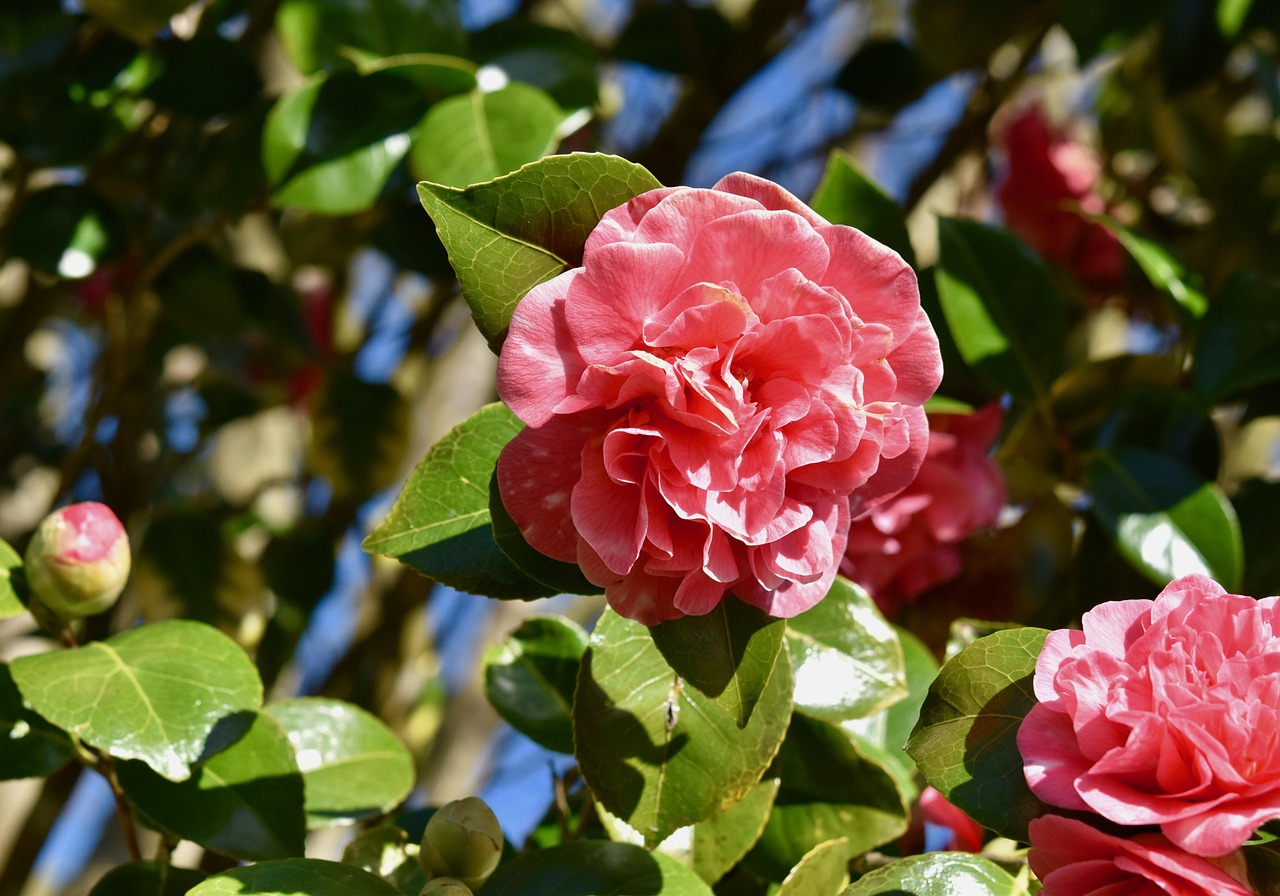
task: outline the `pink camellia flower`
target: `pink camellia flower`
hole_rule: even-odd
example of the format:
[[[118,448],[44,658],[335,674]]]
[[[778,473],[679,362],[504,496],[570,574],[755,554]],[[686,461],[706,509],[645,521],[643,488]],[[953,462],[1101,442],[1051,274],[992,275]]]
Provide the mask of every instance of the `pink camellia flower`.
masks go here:
[[[1243,859],[1238,853],[1212,860],[1186,852],[1158,833],[1139,833],[1130,838],[1116,837],[1098,830],[1084,822],[1055,815],[1046,815],[1030,821],[1029,834],[1032,847],[1027,858],[1032,870],[1042,882],[1041,896],[1254,896],[1254,890],[1243,881],[1247,880]]]
[[[928,851],[960,851],[977,853],[982,849],[984,840],[984,829],[962,810],[951,803],[935,787],[927,786],[922,790],[917,805],[919,810],[913,812],[907,832],[899,839],[899,845],[904,855],[922,853]]]
[[[104,611],[112,605],[124,588],[131,566],[131,555],[127,536],[119,520],[109,508],[98,502],[83,502],[64,507],[48,515],[37,528],[25,552],[24,571],[31,590],[33,603],[49,611],[63,622]]]
[[[1116,285],[1123,279],[1126,254],[1117,240],[1105,227],[1082,216],[1081,212],[1099,214],[1107,211],[1105,202],[1096,192],[1102,168],[1098,154],[1050,125],[1038,104],[1026,107],[996,137],[1007,150],[1007,161],[995,185],[995,196],[1004,213],[1006,226],[1047,259],[1067,268],[1088,286],[1103,289]]]
[[[1029,787],[1044,801],[1063,808],[1093,811],[1121,825],[1157,825],[1177,846],[1202,856],[1224,855],[1241,846],[1257,827],[1280,816],[1280,597],[1262,599],[1228,594],[1207,576],[1189,575],[1170,583],[1156,599],[1108,602],[1083,615],[1083,631],[1060,630],[1050,633],[1037,663],[1034,685],[1037,701],[1016,735]]]
[[[527,426],[502,452],[496,473],[502,502],[532,547],[551,557],[578,564],[620,614],[647,624],[710,612],[729,592],[775,616],[794,616],[816,603],[829,590],[845,547],[850,520],[900,491],[914,477],[927,445],[927,422],[921,406],[940,382],[941,364],[936,336],[919,303],[915,275],[897,254],[851,227],[831,225],[781,187],[741,172],[725,177],[713,189],[665,188],[650,191],[605,214],[586,242],[582,265],[534,288],[517,306],[499,362],[499,394]]]
[[[971,414],[929,413],[930,436],[926,456],[914,481],[898,495],[852,523],[841,572],[867,589],[883,612],[892,615],[929,588],[952,579],[962,571],[962,558],[958,543],[979,528],[995,524],[1006,499],[1003,474],[988,453],[1001,428],[1003,413],[998,404],[989,405]]]

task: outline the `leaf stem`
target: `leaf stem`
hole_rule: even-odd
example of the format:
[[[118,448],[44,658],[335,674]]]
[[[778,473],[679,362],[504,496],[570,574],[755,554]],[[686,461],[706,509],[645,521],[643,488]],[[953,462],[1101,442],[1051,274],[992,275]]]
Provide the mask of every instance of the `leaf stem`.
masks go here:
[[[103,756],[96,767],[107,780],[115,800],[117,813],[121,826],[126,848],[132,861],[137,862],[143,861],[138,839],[132,808],[117,778],[114,761],[109,757]]]

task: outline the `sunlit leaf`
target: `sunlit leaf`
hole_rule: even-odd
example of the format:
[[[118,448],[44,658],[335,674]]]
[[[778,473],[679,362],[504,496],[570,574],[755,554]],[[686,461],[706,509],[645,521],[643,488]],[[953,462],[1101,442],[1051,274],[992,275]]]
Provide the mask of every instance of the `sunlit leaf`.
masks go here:
[[[776,896],[835,896],[849,880],[847,843],[843,838],[820,843],[807,853],[783,881]]]
[[[1242,274],[1231,279],[1221,293],[1216,296],[1201,322],[1194,358],[1193,378],[1197,391],[1214,403],[1222,402],[1244,389],[1280,381],[1280,289],[1257,276]]]
[[[1138,264],[1153,286],[1165,292],[1193,319],[1203,317],[1209,306],[1208,299],[1195,284],[1189,271],[1166,250],[1154,241],[1138,235],[1110,217],[1099,216],[1095,219],[1112,232]]]
[[[89,896],[182,896],[205,879],[207,875],[199,870],[182,868],[150,862],[136,862],[115,867],[102,877],[89,892]]]
[[[839,896],[876,896],[880,894],[909,893],[915,896],[1029,896],[1030,891],[1015,878],[994,862],[981,856],[957,852],[936,852],[898,860],[868,873],[842,892]]]
[[[27,609],[19,594],[19,588],[24,585],[19,581],[22,576],[23,558],[6,542],[0,539],[0,619],[22,614]]]
[[[396,888],[375,875],[356,867],[319,859],[294,858],[264,862],[232,869],[213,876],[191,889],[186,896],[402,896]]]
[[[462,54],[467,41],[459,17],[458,4],[452,0],[283,0],[276,14],[277,31],[290,58],[304,74],[351,64],[353,55],[363,58],[388,57],[411,53]]]

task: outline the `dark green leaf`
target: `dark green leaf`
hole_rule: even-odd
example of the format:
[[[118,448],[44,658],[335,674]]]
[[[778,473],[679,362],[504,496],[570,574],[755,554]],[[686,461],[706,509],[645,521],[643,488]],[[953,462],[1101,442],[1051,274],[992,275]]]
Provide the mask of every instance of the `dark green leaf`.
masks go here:
[[[821,843],[808,852],[783,881],[776,896],[836,896],[850,878],[847,867],[849,857],[847,841],[842,838]]]
[[[1085,482],[1093,501],[1093,512],[1110,534],[1120,552],[1151,581],[1161,586],[1182,575],[1197,573],[1207,575],[1231,591],[1239,587],[1243,563],[1242,537],[1234,509],[1220,487],[1205,479],[1174,458],[1141,449],[1127,448],[1100,454],[1088,465]]]
[[[649,853],[638,846],[600,841],[586,841],[528,853],[501,866],[478,892],[476,896],[650,896],[711,896],[711,889],[692,871],[662,853]]]
[[[868,873],[842,892],[839,896],[877,896],[881,894],[909,894],[920,896],[1029,896],[1029,890],[994,862],[980,856],[956,852],[936,852],[902,859]]]
[[[925,779],[952,802],[981,824],[1011,839],[1026,841],[1026,823],[1046,810],[1044,804],[1030,792],[1023,774],[1023,763],[1016,741],[1016,731],[1035,701],[1032,685],[1036,662],[1048,632],[1032,628],[1011,628],[978,639],[943,666],[930,690],[907,748]]]
[[[170,19],[188,6],[187,0],[83,0],[82,4],[85,11],[109,26],[141,44],[150,43],[156,32],[167,24]]]
[[[896,251],[913,267],[916,263],[902,208],[856,168],[851,157],[840,151],[833,151],[830,155],[825,173],[812,200],[813,209],[832,223],[853,226]]]
[[[262,703],[262,684],[251,661],[235,642],[212,627],[192,621],[172,620],[142,626],[80,648],[19,658],[10,663],[13,678],[26,701],[47,720],[117,759],[140,759],[170,781],[184,781],[191,775],[191,767],[216,742],[214,728],[236,714],[256,710]]]
[[[1252,274],[1240,274],[1230,280],[1221,294],[1216,296],[1201,322],[1194,360],[1194,381],[1197,391],[1212,403],[1219,403],[1250,387],[1263,385],[1280,380],[1280,288]]]
[[[437,102],[412,134],[411,165],[417,178],[452,187],[461,187],[492,180],[552,152],[557,144],[557,130],[565,115],[551,98],[535,87],[514,82],[503,88],[489,92],[477,90]]]
[[[936,76],[972,66],[985,66],[988,56],[1019,30],[1035,20],[1038,4],[1033,0],[916,0],[911,6],[911,16],[915,31],[914,44],[928,70]]]
[[[148,862],[138,862],[115,867],[99,880],[90,892],[88,896],[182,896],[205,879],[206,875],[199,870],[180,868]]]
[[[587,646],[587,634],[575,623],[563,617],[539,617],[526,620],[501,644],[490,649],[485,656],[485,691],[491,705],[514,728],[548,749],[563,753],[573,753],[572,718],[573,694],[581,660]]]
[[[20,588],[25,588],[21,582],[23,562],[22,557],[6,542],[0,539],[0,619],[19,615],[26,611],[26,606],[20,595]]]
[[[436,580],[465,591],[503,598],[530,599],[549,596],[556,592],[529,579],[496,546],[490,524],[489,485],[498,456],[504,446],[523,426],[503,404],[495,403],[485,407],[458,426],[436,444],[412,472],[387,518],[363,542],[366,550],[393,557]]]
[[[680,3],[643,6],[616,41],[614,56],[663,71],[700,76],[720,66],[728,48],[733,45],[734,36],[731,26],[715,7]]]
[[[408,832],[399,826],[391,824],[382,824],[358,833],[343,849],[342,862],[378,875],[393,884],[406,896],[417,896],[427,881],[426,874],[417,858],[417,841],[410,846]],[[420,832],[416,840],[421,840]]]
[[[1209,306],[1208,300],[1195,284],[1189,271],[1159,244],[1138,235],[1108,216],[1097,216],[1096,220],[1113,233],[1138,264],[1153,286],[1168,294],[1181,309],[1192,319],[1202,318]]]
[[[23,706],[21,695],[14,683],[8,665],[0,664],[0,779],[6,780],[49,775],[66,763],[74,754],[72,743],[65,733]]]
[[[419,184],[419,195],[444,244],[480,330],[495,346],[501,342],[516,304],[534,286],[579,263],[586,238],[605,212],[660,184],[646,170],[623,159],[605,155],[576,153],[545,158],[509,175],[463,190],[432,183]]]
[[[896,751],[910,766],[910,770],[914,770],[914,761],[905,753],[904,748],[917,721],[930,686],[937,676],[939,666],[932,652],[922,641],[907,630],[898,629],[897,633],[903,650],[905,675],[909,692],[906,698],[896,703],[887,710],[884,742],[885,748]]]
[[[800,711],[817,718],[838,721],[872,715],[903,699],[907,694],[902,648],[892,627],[886,622],[865,590],[842,577],[837,577],[828,595],[814,607],[791,620],[786,630],[787,642],[795,672],[795,704]]]
[[[161,107],[173,112],[202,119],[232,112],[245,105],[261,91],[262,83],[252,58],[241,46],[210,31],[202,30],[190,39],[170,39],[156,49],[162,65],[159,73],[142,94]],[[217,77],[209,77],[210,72],[217,72]]]
[[[187,896],[402,896],[397,889],[377,876],[355,867],[318,859],[293,858],[264,862],[229,870],[209,878],[189,891]]]
[[[92,274],[100,264],[118,252],[122,243],[121,225],[112,208],[87,188],[78,185],[60,184],[32,193],[14,218],[10,249],[14,256],[23,258],[40,270],[69,279],[80,279]]]
[[[338,822],[349,822],[387,813],[407,797],[415,781],[414,759],[399,739],[382,721],[355,705],[338,700],[318,698],[299,698],[268,705],[264,711],[283,726],[303,777],[308,827],[320,827]]]
[[[563,109],[575,109],[593,106],[599,100],[597,68],[599,61],[599,51],[591,42],[572,32],[531,22],[521,17],[511,17],[473,35],[472,58],[501,69],[514,81],[520,81],[545,90]]]
[[[284,0],[277,13],[276,26],[286,52],[305,75],[321,70],[348,66],[355,60],[411,54],[433,53],[459,55],[465,51],[466,38],[460,22],[458,4],[452,0]]]
[[[730,713],[740,729],[747,725],[768,684],[783,646],[787,623],[734,598],[726,598],[707,615],[682,617],[651,627],[651,633],[655,644],[673,670],[683,679],[684,684],[695,688]]]
[[[974,221],[939,218],[939,263],[936,274],[939,297],[949,329],[965,361],[1020,398],[1043,398],[1058,370],[1065,337],[1065,308],[1059,303],[1043,263],[1021,242],[1003,230]]]
[[[1059,20],[1075,44],[1080,61],[1085,62],[1104,51],[1117,48],[1141,30],[1154,24],[1169,6],[1170,0],[1130,0],[1124,3],[1116,3],[1111,0],[1075,0],[1070,3],[1060,4],[1058,8]]]
[[[574,742],[582,774],[601,805],[636,829],[650,845],[656,845],[677,829],[705,819],[742,798],[757,783],[772,760],[787,729],[793,683],[789,659],[780,660],[749,723],[740,730],[732,713],[685,684],[666,662],[644,626],[607,610],[591,636],[589,649],[582,664],[574,700]]]
[[[835,85],[846,91],[859,102],[889,110],[898,108],[916,97],[928,83],[915,49],[903,41],[895,39],[871,39],[863,44],[836,77]]]
[[[164,779],[140,762],[121,763],[118,770],[121,785],[149,823],[214,851],[241,860],[260,860],[302,855],[304,847],[305,819],[303,808],[303,783],[286,733],[280,724],[262,713],[256,713],[244,736],[200,765],[191,778],[178,784]]]

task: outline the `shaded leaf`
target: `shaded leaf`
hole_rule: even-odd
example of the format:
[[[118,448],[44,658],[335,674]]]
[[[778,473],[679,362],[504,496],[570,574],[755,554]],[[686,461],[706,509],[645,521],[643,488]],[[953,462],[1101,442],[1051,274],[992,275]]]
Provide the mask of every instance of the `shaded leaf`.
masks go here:
[[[911,6],[911,18],[915,31],[914,44],[928,70],[936,76],[964,68],[985,65],[989,55],[1030,22],[1037,13],[1037,3],[1033,0],[917,0]]]
[[[402,896],[397,889],[377,876],[361,869],[331,861],[303,858],[293,858],[263,862],[229,870],[209,878],[190,890],[186,896]]]
[[[641,7],[619,37],[613,51],[617,58],[639,63],[661,71],[698,76],[720,65],[734,39],[733,29],[722,14],[715,7],[686,4],[664,4]]]
[[[92,642],[72,651],[60,651],[15,659],[10,666],[13,678],[26,701],[42,716],[87,743],[118,759],[140,759],[170,781],[184,781],[191,775],[191,766],[207,752],[215,727],[233,715],[258,709],[262,699],[262,684],[251,661],[234,641],[204,623],[173,619],[132,629],[100,642]]]
[[[1048,632],[1039,628],[1010,628],[979,638],[943,666],[925,698],[919,721],[906,747],[924,778],[954,804],[983,825],[1006,837],[1026,842],[1026,823],[1046,810],[1044,804],[1030,792],[1023,774],[1023,762],[1016,743],[1016,731],[1035,701],[1032,685],[1036,662]]]
[[[528,853],[502,865],[478,892],[476,896],[639,896],[653,894],[664,896],[711,896],[711,889],[696,874],[673,859],[659,853],[650,853],[635,845],[597,841],[585,841]]]
[[[0,540],[0,619],[16,616],[26,612],[26,607],[19,590],[25,591],[25,582],[22,571],[23,559],[7,542]]]
[[[1153,286],[1169,295],[1180,308],[1193,319],[1202,318],[1209,306],[1207,298],[1194,283],[1191,273],[1166,250],[1154,241],[1138,235],[1108,216],[1096,216],[1096,220],[1113,233],[1138,264]]]
[[[829,156],[825,172],[812,200],[812,208],[830,222],[854,227],[898,252],[906,262],[914,267],[916,262],[902,208],[879,187],[858,170],[850,156],[837,150]]]
[[[714,884],[741,860],[760,837],[775,801],[780,783],[778,778],[766,778],[754,787],[739,801],[693,826],[690,865],[707,884]]]
[[[572,713],[573,694],[581,660],[587,646],[587,634],[575,623],[563,617],[539,617],[526,620],[502,643],[490,649],[485,656],[485,692],[491,705],[514,728],[548,749],[567,754],[573,752]]]
[[[544,158],[497,180],[463,189],[428,183],[419,184],[420,200],[434,222],[480,330],[495,347],[501,343],[516,303],[534,286],[579,263],[586,238],[605,212],[660,184],[645,169],[623,159],[606,155],[576,153]]]
[[[783,881],[776,896],[835,896],[849,880],[847,842],[841,838],[821,843],[808,852]]]
[[[66,734],[22,705],[22,697],[14,683],[7,665],[0,663],[0,779],[6,780],[49,775],[65,764],[74,754],[74,747]]]
[[[410,847],[408,832],[395,824],[381,824],[358,833],[343,849],[342,862],[376,874],[394,885],[407,896],[417,896],[427,881],[426,873],[417,859],[417,842]]]
[[[118,216],[106,202],[85,186],[58,183],[30,195],[15,215],[10,247],[13,256],[23,258],[40,270],[69,279],[80,279],[92,274],[104,262],[118,253],[123,244],[123,231]]]
[[[1202,477],[1172,457],[1140,449],[1126,448],[1097,455],[1086,470],[1086,484],[1093,501],[1093,511],[1126,559],[1151,581],[1161,586],[1182,575],[1197,573],[1207,575],[1231,591],[1239,587],[1243,564],[1242,537],[1234,509],[1220,487]]]
[[[149,862],[136,862],[115,867],[100,879],[89,892],[89,896],[184,896],[188,890],[202,882],[207,877],[203,871],[181,868]]]
[[[1280,288],[1248,273],[1231,278],[1221,294],[1216,296],[1201,322],[1194,357],[1193,379],[1197,391],[1213,404],[1224,401],[1242,390],[1280,380]]]
[[[352,57],[368,58],[434,53],[459,55],[465,51],[466,37],[460,21],[458,4],[450,0],[284,0],[276,14],[276,29],[290,58],[304,74],[351,65]]]
[[[1028,889],[994,862],[980,856],[961,852],[936,852],[898,860],[868,873],[842,892],[839,896],[876,896],[880,894],[910,893],[914,896],[952,896],[957,893],[966,896],[1029,896]]]
[[[187,0],[82,0],[84,10],[107,25],[141,44],[149,44],[156,32],[167,24],[170,19],[188,6]]]
[[[122,787],[150,824],[214,851],[241,860],[275,859],[301,855],[304,848],[303,782],[283,727],[263,713],[256,713],[243,736],[199,766],[190,779],[177,783],[162,778],[141,762],[122,763],[117,770]]]
[[[740,730],[732,713],[684,683],[666,662],[644,626],[607,610],[595,628],[581,667],[574,702],[574,740],[581,771],[596,798],[604,807],[636,829],[652,847],[680,828],[708,818],[743,797],[759,782],[786,732],[791,706],[792,679],[789,659],[781,659],[749,723]]]
[[[770,679],[783,646],[787,623],[735,598],[721,600],[711,612],[701,616],[686,616],[654,626],[650,630],[655,644],[673,670],[683,679],[684,684],[696,689],[730,712],[740,729],[746,726]]]
[[[387,813],[405,799],[415,783],[414,759],[400,740],[382,721],[359,707],[344,701],[320,698],[299,698],[268,705],[264,711],[283,726],[303,777],[307,827],[320,827],[338,822],[350,822]]]

